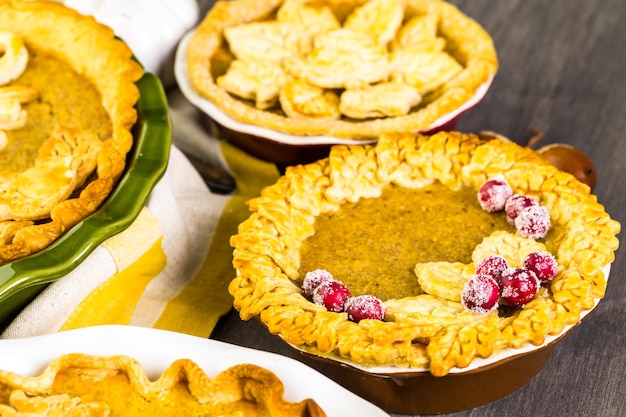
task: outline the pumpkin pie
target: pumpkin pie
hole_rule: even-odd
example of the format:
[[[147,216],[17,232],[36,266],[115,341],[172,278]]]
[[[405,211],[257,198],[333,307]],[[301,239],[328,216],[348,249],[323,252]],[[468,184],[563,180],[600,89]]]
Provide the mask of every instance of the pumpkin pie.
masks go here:
[[[572,175],[558,170],[537,152],[509,141],[453,132],[441,132],[434,135],[403,133],[382,135],[375,145],[335,145],[327,158],[308,164],[289,167],[281,178],[248,203],[253,214],[239,226],[238,233],[231,238],[236,276],[228,287],[242,319],[257,318],[288,343],[310,353],[355,363],[365,367],[388,366],[410,369],[428,369],[435,376],[445,375],[453,368],[465,368],[477,358],[488,358],[499,352],[542,343],[573,325],[605,295],[608,267],[614,259],[620,224],[609,216],[588,187]],[[521,305],[502,290],[505,301],[488,309],[467,308],[465,288],[484,259],[497,255],[505,259],[512,269],[525,267],[525,259],[532,253],[553,257],[557,265],[549,282],[534,281],[534,293]],[[319,291],[311,294],[304,278],[315,270],[318,277],[328,274],[349,289],[349,299],[367,295],[382,301],[383,317],[354,320],[351,310],[333,309],[318,300]],[[507,182],[512,194],[530,197],[537,205],[519,212],[512,223],[507,209],[493,209],[479,197],[485,184],[496,179]],[[530,217],[539,225],[550,224],[538,233],[528,233],[526,213],[544,213],[544,217]]]
[[[373,139],[383,133],[426,130],[441,117],[458,109],[474,96],[481,86],[488,84],[497,70],[498,64],[492,39],[482,27],[449,3],[438,0],[238,0],[217,2],[197,27],[186,49],[189,80],[197,92],[231,118],[240,122],[294,135],[321,135],[354,139]]]
[[[131,357],[121,355],[106,357],[75,353],[61,356],[51,362],[39,376],[25,377],[8,371],[0,371],[0,409],[3,415],[31,417],[38,416],[151,416],[249,416],[322,417],[326,415],[313,399],[307,399],[298,403],[290,403],[283,398],[284,388],[281,380],[272,372],[260,366],[249,364],[234,365],[210,379],[199,366],[189,359],[180,359],[174,362],[154,381],[149,380],[139,363]]]
[[[126,157],[133,144],[131,129],[137,118],[134,106],[139,96],[135,83],[143,73],[141,66],[132,59],[132,51],[121,41],[116,39],[111,29],[56,2],[0,0],[0,73],[0,159],[2,166],[0,173],[0,265],[44,249],[74,225],[97,209],[110,193],[124,170]]]

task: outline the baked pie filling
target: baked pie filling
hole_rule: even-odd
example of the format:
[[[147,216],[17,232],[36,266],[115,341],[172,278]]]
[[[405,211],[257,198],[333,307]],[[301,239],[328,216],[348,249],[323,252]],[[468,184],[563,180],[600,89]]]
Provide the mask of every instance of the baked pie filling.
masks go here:
[[[271,332],[279,335],[287,342],[309,352],[349,360],[365,366],[390,366],[428,369],[435,375],[446,375],[452,367],[465,368],[477,357],[486,358],[505,349],[542,344],[548,335],[558,335],[569,325],[573,325],[605,294],[607,268],[613,260],[621,224],[611,219],[586,184],[559,170],[534,151],[499,139],[487,140],[471,134],[439,133],[432,136],[405,134],[382,135],[376,145],[333,147],[328,158],[311,164],[289,167],[283,177],[248,203],[253,212],[231,239],[237,276],[228,287],[243,320],[258,316]],[[495,254],[504,257],[511,266],[522,269],[530,253],[552,255],[558,263],[557,275],[541,285],[532,299],[521,306],[507,304],[483,313],[469,310],[462,302],[462,289],[483,260]],[[507,214],[485,212],[477,200],[477,192],[488,179],[502,175],[515,193],[531,197],[549,212],[550,228],[541,238],[523,236],[507,220]],[[332,312],[303,293],[302,284],[306,273],[317,270],[327,271],[348,287],[352,296],[373,295],[384,301],[384,319],[352,321],[345,311]]]
[[[121,355],[108,357],[79,354],[67,354],[56,359],[48,365],[40,376],[26,377],[10,372],[0,370],[0,415],[29,417],[42,416],[138,416],[225,416],[322,417],[326,415],[313,399],[306,399],[298,403],[293,403],[284,399],[284,387],[282,381],[270,370],[251,364],[235,365],[210,378],[205,373],[197,364],[188,359],[180,359],[174,362],[155,380],[149,380],[139,363],[131,357]]]
[[[497,61],[491,38],[481,27],[450,4],[437,0],[353,0],[349,1],[297,0],[240,0],[218,2],[200,24],[187,49],[190,79],[195,89],[230,116],[239,121],[298,135],[327,135],[357,139],[372,139],[384,132],[425,130],[441,116],[458,108],[475,94],[478,87],[486,83],[496,73]]]
[[[135,104],[138,98],[138,90],[134,83],[142,74],[142,69],[132,58],[132,53],[125,44],[115,38],[112,30],[58,3],[50,2],[1,0],[0,8],[0,159],[0,264],[29,255],[45,248],[71,227],[95,210],[108,195],[125,167],[126,157],[133,140],[130,130],[136,119]]]
[[[424,292],[415,278],[414,268],[417,263],[440,262],[470,264],[472,251],[485,237],[498,230],[514,231],[502,214],[492,215],[482,210],[476,200],[475,190],[469,187],[454,191],[438,183],[418,189],[408,189],[392,185],[383,189],[379,198],[363,198],[355,203],[345,203],[340,210],[318,216],[315,222],[315,233],[304,241],[301,248],[300,270],[309,272],[322,267],[348,286],[353,296],[369,294],[385,300],[411,296]],[[462,234],[454,232],[463,230]]]

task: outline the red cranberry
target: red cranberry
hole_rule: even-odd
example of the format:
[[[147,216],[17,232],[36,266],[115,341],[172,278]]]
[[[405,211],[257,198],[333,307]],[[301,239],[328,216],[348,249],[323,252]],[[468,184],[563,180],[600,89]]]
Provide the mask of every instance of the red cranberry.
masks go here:
[[[322,283],[329,280],[333,280],[333,276],[327,271],[322,269],[318,269],[306,273],[303,281],[302,288],[306,296],[312,297],[315,289]]]
[[[351,297],[346,301],[344,308],[345,312],[347,313],[350,320],[358,323],[360,320],[367,319],[383,320],[385,313],[385,308],[383,302],[375,296],[369,295],[359,295],[361,296]]]
[[[517,268],[509,268],[502,273],[501,278],[501,283],[502,287],[501,294],[502,298],[511,305],[521,306],[529,302],[536,294],[540,284],[538,279],[534,272],[527,269]]]
[[[515,223],[516,229],[518,234],[524,237],[535,239],[540,239],[545,237],[550,228],[551,225],[549,213],[545,207],[537,205],[538,206],[532,206],[522,209],[517,217],[516,216]]]
[[[498,174],[482,184],[477,194],[480,205],[486,212],[496,212],[504,209],[506,201],[513,193],[511,188],[502,174]]]
[[[313,292],[313,302],[324,306],[328,311],[341,312],[344,308],[345,301],[350,297],[350,292],[347,286],[339,281],[333,280],[327,280],[320,284]]]
[[[505,204],[505,209],[507,216],[507,220],[509,224],[514,225],[515,223],[515,219],[519,214],[520,211],[526,207],[538,205],[537,201],[531,197],[519,194],[515,194],[508,198]]]
[[[507,260],[502,256],[497,254],[488,256],[478,263],[475,270],[475,274],[480,275],[486,275],[490,276],[495,279],[499,283],[500,276],[503,271],[509,267]]]
[[[494,309],[498,308],[498,301],[500,294],[500,289],[498,284],[494,278],[488,275],[473,275],[464,285],[461,295],[462,302],[465,307],[472,312],[477,314],[486,313]]]
[[[541,283],[545,283],[551,281],[556,275],[558,271],[558,264],[554,256],[546,252],[533,252],[528,254],[524,260],[524,267],[534,272]]]

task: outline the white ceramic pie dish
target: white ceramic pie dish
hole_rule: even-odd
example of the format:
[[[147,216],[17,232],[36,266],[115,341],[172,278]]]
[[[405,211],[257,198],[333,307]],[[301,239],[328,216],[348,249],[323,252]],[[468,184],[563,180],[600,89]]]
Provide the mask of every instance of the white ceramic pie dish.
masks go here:
[[[319,135],[294,135],[256,125],[241,122],[231,117],[211,101],[205,98],[197,91],[193,87],[188,74],[188,65],[186,55],[187,47],[196,30],[192,30],[184,36],[178,46],[175,58],[174,69],[175,78],[181,91],[188,101],[198,108],[206,118],[205,121],[212,134],[230,141],[253,155],[265,160],[285,165],[291,165],[299,163],[308,163],[327,156],[330,146],[338,144],[344,145],[373,143],[376,139],[350,139]],[[420,132],[425,133],[433,133],[440,130],[449,130],[453,128],[460,117],[466,112],[475,106],[484,98],[492,83],[493,76],[477,89],[475,95],[458,108],[440,117],[430,125]]]
[[[214,340],[157,329],[118,325],[103,325],[20,339],[0,340],[0,369],[26,376],[37,376],[54,359],[61,355],[75,352],[93,355],[126,355],[134,358],[141,364],[148,377],[156,379],[175,359],[188,358],[198,364],[209,377],[237,364],[250,363],[269,369],[281,379],[285,388],[285,399],[295,402],[311,397],[319,404],[329,417],[339,417],[351,415],[378,417],[389,416],[384,411],[345,389],[335,382],[314,370],[293,359],[272,353],[242,347]]]

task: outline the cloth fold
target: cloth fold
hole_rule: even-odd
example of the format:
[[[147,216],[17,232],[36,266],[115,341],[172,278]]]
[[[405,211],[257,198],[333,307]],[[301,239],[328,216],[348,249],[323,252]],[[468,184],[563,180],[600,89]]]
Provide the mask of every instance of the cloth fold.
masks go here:
[[[176,145],[178,136],[189,134],[189,128],[200,122],[187,103],[175,100],[171,105],[174,139],[168,167],[164,176],[155,187],[146,205],[128,229],[108,239],[99,246],[73,271],[51,284],[12,321],[2,334],[2,338],[19,338],[102,324],[126,324],[164,329],[205,337],[209,336],[220,317],[232,309],[232,299],[226,289],[235,272],[232,266],[232,249],[229,244],[230,236],[236,233],[237,225],[250,215],[245,202],[259,193],[262,187],[275,181],[280,173],[274,165],[254,158],[226,142],[210,137],[206,131],[197,126],[192,130],[196,141],[212,141],[211,149],[219,154],[209,157],[222,161],[238,182],[237,190],[229,195],[214,194],[207,187],[202,178]]]

